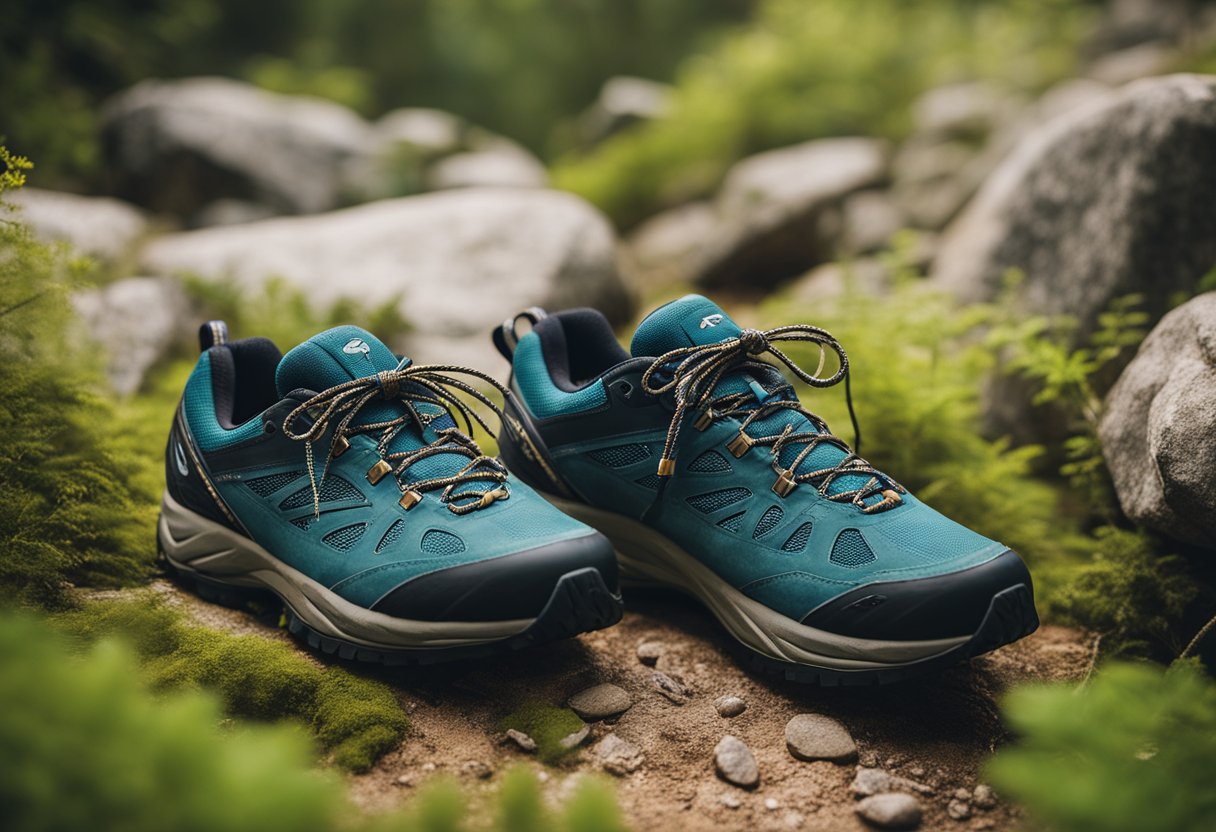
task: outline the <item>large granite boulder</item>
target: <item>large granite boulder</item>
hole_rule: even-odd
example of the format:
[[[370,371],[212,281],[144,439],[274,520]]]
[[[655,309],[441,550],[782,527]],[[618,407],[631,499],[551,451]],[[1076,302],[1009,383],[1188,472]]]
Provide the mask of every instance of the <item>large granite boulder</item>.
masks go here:
[[[204,77],[170,81],[146,80],[111,99],[102,110],[103,145],[118,193],[139,205],[190,220],[214,200],[229,199],[256,203],[282,214],[312,213],[333,209],[342,203],[342,167],[352,159],[366,153],[372,138],[371,127],[354,112],[338,104],[317,98],[278,95],[232,79]]]
[[[935,269],[938,281],[968,300],[989,300],[1000,292],[1005,274],[1012,268],[1024,273],[1018,300],[1031,312],[1072,315],[1079,322],[1078,337],[1089,333],[1113,299],[1135,291],[1145,295],[1146,309],[1155,319],[1165,312],[1174,293],[1194,290],[1199,279],[1216,264],[1216,77],[1179,75],[1136,82],[1109,96],[1099,96],[1029,133],[989,178],[959,218],[948,228]]]
[[[148,231],[148,220],[138,209],[117,199],[85,196],[26,187],[14,191],[6,198],[20,208],[19,219],[30,227],[35,236],[46,242],[66,242],[79,252],[107,261],[117,260],[130,251]]]
[[[883,183],[887,175],[887,146],[881,141],[863,137],[820,140],[755,155],[736,164],[729,172],[713,204],[717,215],[715,232],[704,246],[695,278],[702,286],[766,288],[833,258],[841,226],[841,203],[851,194]]]
[[[1122,508],[1129,518],[1189,544],[1216,549],[1216,291],[1199,296],[1168,314],[1155,327],[1107,397],[1100,429],[1103,450]]]
[[[144,248],[141,266],[151,274],[191,273],[211,280],[229,280],[239,287],[255,287],[275,277],[300,290],[309,301],[321,308],[347,298],[369,306],[394,303],[413,330],[405,346],[422,361],[460,359],[495,368],[501,362],[488,344],[490,327],[522,308],[537,304],[554,308],[592,304],[619,322],[631,313],[630,300],[617,268],[615,235],[606,219],[587,203],[570,194],[544,190],[473,188],[383,201],[315,216],[270,219],[238,226],[184,232],[159,238]]]

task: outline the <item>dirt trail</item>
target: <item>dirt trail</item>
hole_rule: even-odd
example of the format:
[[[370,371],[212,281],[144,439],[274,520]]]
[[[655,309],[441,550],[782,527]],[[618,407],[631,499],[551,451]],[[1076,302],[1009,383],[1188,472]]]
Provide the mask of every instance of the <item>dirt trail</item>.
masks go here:
[[[610,731],[640,747],[645,758],[637,771],[616,779],[622,807],[635,830],[679,827],[685,831],[733,829],[782,830],[862,830],[850,788],[857,766],[795,760],[785,748],[784,727],[794,714],[809,712],[830,715],[846,725],[859,747],[860,763],[927,784],[933,793],[920,795],[926,830],[1006,829],[1014,826],[1017,810],[1002,802],[989,811],[971,805],[968,818],[954,819],[946,811],[957,789],[974,789],[984,760],[1005,737],[995,704],[1004,690],[1026,680],[1078,679],[1088,665],[1090,640],[1082,631],[1047,626],[1024,641],[930,678],[877,688],[851,689],[809,688],[745,673],[728,652],[726,638],[709,614],[687,599],[663,592],[635,592],[627,598],[629,611],[617,627],[542,648],[490,660],[425,669],[370,671],[399,689],[412,721],[411,735],[367,774],[349,778],[355,802],[371,810],[390,808],[408,797],[431,773],[446,772],[477,788],[492,788],[494,774],[511,763],[526,762],[545,772],[546,789],[557,796],[582,772],[600,769],[592,746]],[[571,694],[600,682],[613,682],[628,691],[635,703],[619,718],[594,724],[582,748],[557,766],[546,769],[506,740],[497,727],[502,718],[527,700],[563,705]],[[761,773],[761,785],[753,791],[739,790],[716,777],[713,766],[713,747],[728,732],[742,739],[754,751]],[[160,588],[181,601],[202,623],[238,631],[283,634],[251,616],[206,604],[161,582]],[[692,694],[686,705],[675,705],[659,694],[650,678],[656,669],[680,680]],[[718,716],[713,700],[731,693],[747,702],[747,710],[733,719]],[[667,647],[653,669],[636,657],[639,642],[660,641]]]

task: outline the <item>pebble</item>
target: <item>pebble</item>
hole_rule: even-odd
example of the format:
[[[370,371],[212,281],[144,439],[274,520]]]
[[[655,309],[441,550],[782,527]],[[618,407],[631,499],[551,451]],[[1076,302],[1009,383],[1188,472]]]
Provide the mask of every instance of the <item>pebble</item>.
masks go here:
[[[535,752],[537,748],[536,743],[530,736],[523,732],[513,729],[507,729],[506,734],[507,738],[516,744],[522,750],[529,753]]]
[[[622,776],[634,772],[641,766],[644,759],[644,755],[639,747],[613,733],[604,736],[592,749],[593,753],[605,770],[617,776]]]
[[[922,817],[922,811],[919,801],[906,793],[890,792],[875,795],[865,798],[855,806],[855,810],[862,819],[875,826],[886,829],[909,829],[918,826]]]
[[[718,773],[724,780],[739,787],[749,789],[756,787],[759,782],[759,771],[753,753],[741,740],[728,734],[717,745],[714,750],[715,765]]]
[[[737,809],[742,805],[737,796],[728,793],[721,796],[720,801],[727,809]]]
[[[972,794],[970,790],[960,787],[955,790],[953,794],[953,798],[960,801],[967,802],[971,801]]]
[[[663,642],[657,641],[644,641],[638,644],[636,652],[638,660],[644,665],[654,667],[666,651],[667,647]]]
[[[437,767],[434,762],[427,762],[422,764],[420,768],[422,772],[426,773],[430,773],[436,771]]]
[[[397,786],[408,787],[413,784],[413,777],[408,774],[402,774],[396,778],[395,782]]]
[[[464,774],[484,780],[490,778],[493,772],[490,766],[484,762],[480,761],[467,761],[462,765],[461,769]]]
[[[764,802],[764,806],[766,810],[771,811],[776,811],[780,805],[778,801],[774,798],[767,798]]]
[[[659,693],[676,705],[686,704],[690,695],[687,689],[679,682],[666,674],[656,670],[652,675],[652,681]]]
[[[584,723],[581,728],[575,731],[563,738],[559,741],[559,746],[564,749],[571,749],[576,747],[582,743],[587,737],[590,731],[590,726]]]
[[[818,714],[800,714],[790,719],[785,729],[785,737],[788,750],[797,759],[806,761],[827,760],[843,763],[857,759],[857,749],[853,739],[845,727],[835,720]]]
[[[947,807],[947,813],[949,817],[955,820],[963,820],[968,818],[972,812],[969,804],[957,798],[951,800]]]
[[[934,789],[928,785],[912,780],[890,774],[884,770],[875,768],[859,767],[850,787],[855,797],[860,798],[884,792],[897,791],[917,792],[925,795],[933,794]]]
[[[726,695],[717,699],[714,704],[720,716],[728,718],[738,716],[746,710],[746,704],[741,698],[731,695]]]
[[[617,685],[605,683],[580,691],[568,699],[568,706],[583,720],[594,721],[622,713],[632,705],[632,700],[628,693]]]
[[[975,807],[984,810],[990,810],[996,807],[997,803],[997,798],[992,788],[985,784],[978,784],[974,789],[972,795],[972,800]]]

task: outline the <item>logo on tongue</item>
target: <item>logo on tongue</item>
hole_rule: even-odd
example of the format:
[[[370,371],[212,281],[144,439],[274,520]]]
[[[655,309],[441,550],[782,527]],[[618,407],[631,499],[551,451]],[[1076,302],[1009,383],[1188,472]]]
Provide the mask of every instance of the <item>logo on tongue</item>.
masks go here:
[[[711,328],[721,324],[724,318],[723,314],[711,314],[701,319],[699,327],[701,329]]]
[[[370,361],[370,345],[365,341],[359,338],[353,338],[345,344],[342,352],[353,355],[362,354]]]

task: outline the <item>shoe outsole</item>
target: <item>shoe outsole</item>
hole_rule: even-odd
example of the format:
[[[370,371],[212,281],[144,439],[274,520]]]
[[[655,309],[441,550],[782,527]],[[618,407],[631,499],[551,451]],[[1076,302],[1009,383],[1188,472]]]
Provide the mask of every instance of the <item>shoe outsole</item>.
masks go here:
[[[979,627],[968,641],[944,653],[912,663],[879,669],[843,671],[781,661],[755,652],[733,638],[729,640],[733,650],[747,668],[767,676],[805,685],[828,687],[851,686],[873,686],[900,682],[944,669],[984,654],[1028,636],[1038,628],[1039,621],[1031,589],[1022,583],[997,592],[991,600],[988,610]]]
[[[619,621],[624,613],[621,596],[609,589],[599,571],[590,567],[569,572],[559,578],[550,597],[542,611],[528,628],[510,637],[480,644],[428,649],[394,649],[373,647],[322,634],[307,624],[291,607],[289,603],[270,590],[236,587],[177,569],[162,554],[161,562],[168,573],[204,600],[231,608],[248,610],[251,604],[271,602],[282,605],[288,631],[319,653],[345,660],[390,666],[420,666],[506,654],[611,626]]]

